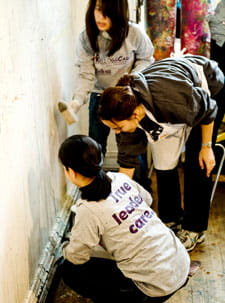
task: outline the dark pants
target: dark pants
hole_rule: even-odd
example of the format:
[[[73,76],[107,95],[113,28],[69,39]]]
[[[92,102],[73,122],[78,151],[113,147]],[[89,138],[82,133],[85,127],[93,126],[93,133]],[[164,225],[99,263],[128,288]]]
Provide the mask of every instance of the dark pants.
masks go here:
[[[96,93],[92,93],[90,98],[89,109],[89,136],[95,140],[101,145],[103,154],[105,155],[106,153],[107,140],[110,132],[110,128],[103,124],[98,118],[97,114],[98,106],[98,102],[100,95]]]
[[[156,170],[158,189],[158,204],[159,216],[165,223],[174,221],[179,223],[183,216],[182,228],[192,231],[199,232],[206,230],[208,226],[208,221],[210,206],[210,200],[212,188],[212,177],[206,177],[205,170],[200,169],[198,158],[199,152],[201,148],[201,127],[198,126],[193,128],[186,144],[184,170],[184,209],[181,208],[181,199],[178,172],[177,168],[172,170],[164,171]],[[225,113],[225,87],[217,95],[212,98],[217,101],[218,107],[218,112],[215,122],[214,120],[213,143],[215,143],[218,129]]]
[[[116,265],[115,261],[98,258],[92,258],[87,262],[80,265],[75,265],[66,260],[65,260],[60,267],[60,273],[65,283],[79,294],[85,297],[90,298],[96,303],[122,303],[126,302],[133,303],[161,303],[166,301],[172,294],[162,297],[149,297],[143,294],[135,285],[131,280],[125,277]]]
[[[92,93],[90,98],[89,109],[89,136],[95,140],[101,145],[103,154],[105,155],[106,154],[107,146],[107,140],[109,135],[110,129],[110,128],[104,125],[99,119],[97,114],[98,106],[98,102],[100,95],[96,93]],[[146,190],[151,191],[150,186],[151,182],[147,175],[147,160],[146,153],[145,153],[138,155],[139,165],[136,167],[134,175],[134,180],[136,181],[143,186]],[[120,134],[116,135],[120,137]]]
[[[211,54],[210,59],[214,60],[219,63],[218,64],[220,68],[223,72],[225,75],[225,42],[222,47],[221,47],[217,45],[215,40],[212,39],[211,42]]]

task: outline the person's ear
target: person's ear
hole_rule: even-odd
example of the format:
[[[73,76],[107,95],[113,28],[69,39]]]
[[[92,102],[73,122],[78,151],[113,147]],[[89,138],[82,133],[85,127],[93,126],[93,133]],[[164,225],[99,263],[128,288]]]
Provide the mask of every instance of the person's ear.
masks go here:
[[[77,174],[73,169],[69,168],[68,171],[70,176],[72,180],[75,180],[77,176]]]
[[[138,119],[139,115],[139,112],[137,107],[136,107],[133,112],[133,113],[131,117],[133,119]]]
[[[76,173],[73,169],[69,168],[67,170],[65,166],[64,169],[65,175],[73,184],[74,182],[74,181],[76,178]]]
[[[139,105],[135,108],[131,117],[134,119],[137,119],[139,122],[143,117],[143,112],[144,114],[143,107],[141,104]]]

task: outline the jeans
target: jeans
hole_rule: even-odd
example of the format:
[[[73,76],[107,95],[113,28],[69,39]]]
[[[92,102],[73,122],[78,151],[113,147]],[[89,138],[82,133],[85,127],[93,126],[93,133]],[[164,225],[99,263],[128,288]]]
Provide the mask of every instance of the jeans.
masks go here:
[[[100,97],[100,95],[96,93],[91,93],[90,101],[89,106],[89,136],[95,140],[101,145],[103,154],[105,155],[106,153],[107,140],[110,130],[110,128],[104,125],[99,119],[97,115],[98,105],[98,101]]]
[[[220,68],[223,72],[225,75],[225,55],[224,57],[225,49],[225,42],[222,47],[221,47],[217,45],[215,40],[212,39],[211,42],[211,52],[210,59],[214,60],[219,63],[218,64]]]

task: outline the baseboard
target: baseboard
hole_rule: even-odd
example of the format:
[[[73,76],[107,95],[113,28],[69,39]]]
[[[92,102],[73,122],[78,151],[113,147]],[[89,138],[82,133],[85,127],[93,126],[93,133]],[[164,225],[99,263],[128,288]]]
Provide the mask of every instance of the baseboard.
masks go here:
[[[63,209],[61,210],[59,214],[56,218],[56,222],[52,230],[52,232],[48,242],[43,251],[32,285],[25,300],[25,303],[44,303],[48,293],[51,283],[53,279],[56,268],[55,264],[61,243],[63,237],[66,231],[71,213],[70,209],[73,203],[77,200],[79,196],[79,192],[77,187],[73,186],[70,191],[65,200]]]

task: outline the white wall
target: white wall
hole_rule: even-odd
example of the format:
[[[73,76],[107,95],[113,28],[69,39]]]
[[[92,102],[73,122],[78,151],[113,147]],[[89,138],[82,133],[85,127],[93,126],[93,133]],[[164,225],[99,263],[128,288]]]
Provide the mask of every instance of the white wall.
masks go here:
[[[39,259],[55,220],[56,215],[62,205],[62,196],[65,190],[64,181],[57,157],[58,146],[66,135],[66,127],[56,110],[56,101],[62,98],[68,99],[72,96],[74,51],[75,39],[83,24],[83,19],[86,1],[54,0],[1,0],[0,5],[1,16],[0,21],[0,161],[0,220],[1,224],[0,233],[0,303],[22,303],[32,282]]]
[[[0,303],[23,303],[34,277],[40,258],[58,214],[62,207],[63,196],[65,192],[65,180],[57,158],[57,153],[59,145],[68,133],[87,133],[87,106],[81,110],[80,122],[68,129],[56,109],[56,104],[59,99],[69,100],[73,95],[74,73],[74,55],[75,41],[84,24],[84,17],[87,1],[73,0],[0,0],[0,7],[0,111],[0,223]],[[130,0],[132,10],[134,1]]]

